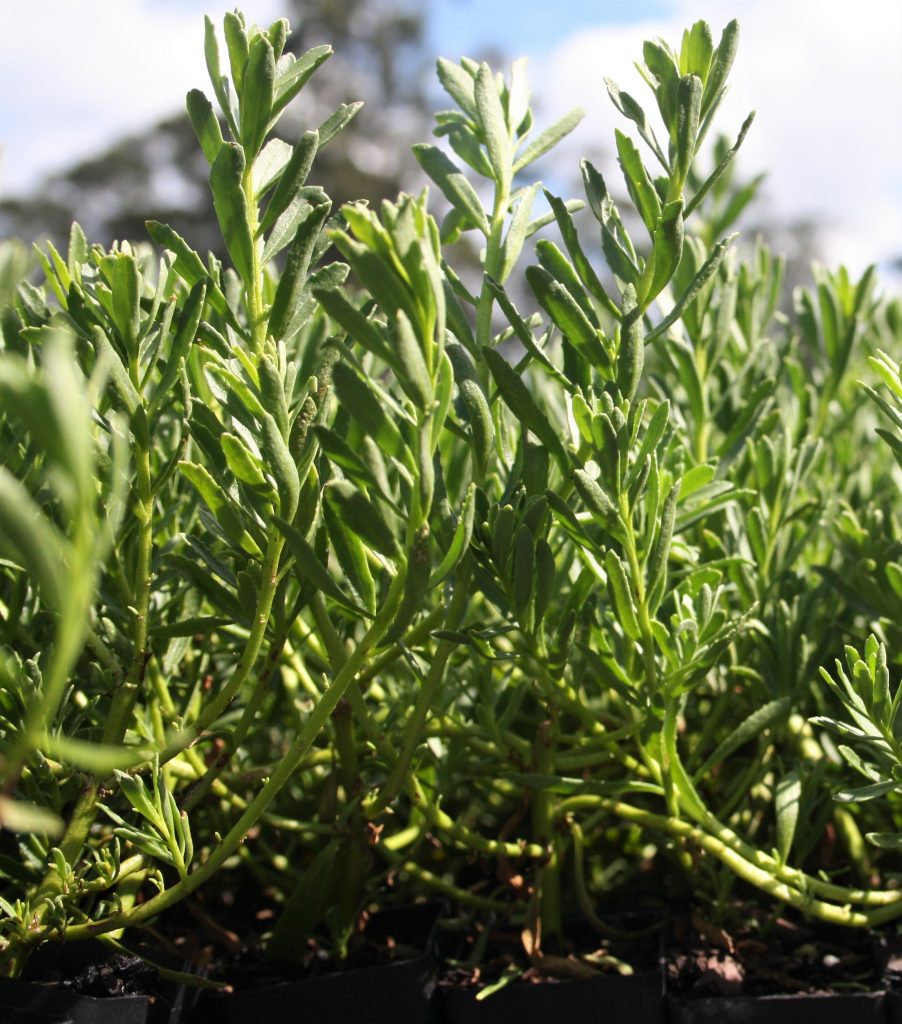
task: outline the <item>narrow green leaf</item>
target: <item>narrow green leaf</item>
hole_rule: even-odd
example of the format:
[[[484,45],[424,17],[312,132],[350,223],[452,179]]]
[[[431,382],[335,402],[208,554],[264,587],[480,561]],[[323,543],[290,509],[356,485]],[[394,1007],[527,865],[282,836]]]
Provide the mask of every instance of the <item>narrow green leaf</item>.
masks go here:
[[[273,260],[282,250],[296,239],[298,232],[304,223],[312,208],[319,207],[328,202],[328,198],[319,186],[301,187],[292,198],[287,207],[276,220],[265,243],[261,260],[265,264]],[[313,240],[314,252],[319,238],[318,234]],[[314,257],[312,252],[309,260],[312,262]]]
[[[275,86],[272,116],[276,117],[301,90],[320,65],[332,56],[334,51],[330,45],[324,44],[312,48],[295,60],[288,63],[287,67],[277,75]]]
[[[701,81],[697,75],[691,74],[680,77],[677,95],[677,126],[676,149],[674,164],[674,172],[681,189],[687,178],[694,155],[699,132],[699,122],[702,86]]]
[[[518,374],[507,362],[501,354],[494,349],[483,349],[482,355],[509,409],[522,424],[536,435],[549,449],[564,467],[568,460],[558,433],[538,406],[529,389]]]
[[[429,579],[429,589],[433,589],[442,583],[449,574],[457,567],[469,548],[473,531],[475,504],[475,484],[471,483],[468,487],[463,506],[448,548],[440,563],[433,571]]]
[[[363,102],[341,103],[337,110],[322,122],[317,129],[320,149],[327,145],[331,140],[349,124],[363,106]]]
[[[501,261],[498,277],[499,284],[503,284],[509,276],[521,254],[525,239],[534,200],[541,183],[535,183],[523,190],[518,201],[502,246]]]
[[[431,408],[434,400],[434,391],[432,381],[425,361],[420,343],[408,318],[402,310],[398,310],[392,334],[397,360],[396,369],[399,385],[421,412]]]
[[[253,190],[256,199],[261,199],[277,182],[290,161],[293,151],[289,144],[278,138],[272,138],[264,146],[254,161],[252,170]]]
[[[739,25],[737,20],[733,19],[728,23],[723,32],[717,48],[714,52],[710,69],[705,87],[701,105],[701,116],[706,117],[708,113],[719,100],[734,60],[738,46],[739,32]]]
[[[557,223],[566,248],[580,281],[593,298],[619,320],[620,312],[616,305],[608,295],[594,269],[583,251],[572,215],[567,203],[545,189],[544,193]]]
[[[130,254],[122,252],[103,257],[101,267],[112,291],[111,311],[112,319],[130,357],[137,355],[137,341],[140,328],[140,276],[135,258]]]
[[[386,454],[403,462],[407,453],[405,442],[397,425],[381,399],[355,370],[340,361],[333,369],[333,379],[336,393],[342,406],[352,418],[356,420]]]
[[[196,490],[233,544],[254,556],[262,557],[262,552],[256,542],[247,531],[238,513],[231,505],[220,484],[216,483],[209,471],[204,466],[184,460],[178,463],[181,472]]]
[[[753,110],[747,117],[743,123],[734,145],[728,149],[710,175],[694,194],[684,211],[684,221],[697,208],[713,187],[726,171],[741,146],[748,131],[755,117],[755,113]]]
[[[594,367],[605,367],[610,365],[610,357],[599,339],[599,335],[580,306],[562,283],[556,280],[541,266],[529,266],[526,271],[526,278],[538,302],[574,348]]]
[[[583,108],[575,108],[537,136],[534,140],[525,147],[515,159],[513,167],[514,174],[518,173],[554,147],[560,141],[575,129],[585,115]]]
[[[152,239],[175,255],[174,269],[189,286],[193,286],[199,281],[209,279],[209,274],[200,257],[171,227],[160,222],[149,220],[144,222]]]
[[[515,335],[532,358],[536,360],[550,376],[567,388],[571,387],[570,383],[537,344],[528,325],[521,316],[503,287],[489,275],[485,275],[484,279],[505,316]]]
[[[395,366],[395,356],[384,338],[378,325],[363,315],[347,298],[340,289],[322,289],[316,288],[313,292],[314,296],[333,319],[347,332],[349,340],[361,344],[367,351],[371,352],[390,366]]]
[[[424,171],[438,186],[449,202],[474,226],[488,236],[489,228],[487,217],[477,194],[465,176],[443,151],[432,145],[418,144],[413,147],[414,154]]]
[[[95,325],[91,332],[95,353],[98,360],[102,360],[109,375],[109,379],[125,411],[131,416],[140,404],[141,399],[120,356],[113,347],[105,333],[99,325]]]
[[[531,628],[529,612],[530,604],[534,594],[535,576],[535,545],[533,536],[527,525],[522,522],[516,530],[513,547],[514,551],[511,587],[514,609],[519,620],[527,629]]]
[[[248,65],[249,49],[248,39],[244,24],[243,17],[237,12],[227,12],[223,23],[224,33],[230,61],[231,76],[239,96],[243,102],[245,73]]]
[[[649,608],[652,612],[656,611],[664,592],[666,584],[667,561],[674,530],[678,497],[680,492],[680,481],[677,481],[671,488],[664,502],[657,539],[648,563],[646,592],[649,596]]]
[[[438,58],[436,66],[437,76],[441,85],[467,116],[475,121],[477,116],[474,77],[459,64],[454,63],[444,58]]]
[[[319,134],[316,130],[305,132],[298,141],[291,153],[290,157],[280,174],[276,188],[268,203],[257,231],[257,237],[260,237],[270,229],[276,221],[285,211],[305,183],[319,146]]]
[[[177,381],[180,368],[196,338],[204,307],[207,288],[206,281],[200,279],[191,289],[180,313],[173,341],[169,351],[165,367],[156,386],[149,409],[149,413],[159,407],[160,403],[165,401]]]
[[[718,243],[711,255],[698,272],[675,304],[673,308],[656,327],[645,336],[646,345],[662,335],[682,317],[686,309],[718,269],[725,253],[736,235],[727,238]]]
[[[630,196],[650,234],[654,235],[656,226],[661,215],[661,203],[638,151],[630,138],[616,129],[615,135],[618,158]]]
[[[384,312],[391,314],[403,309],[412,322],[420,317],[414,293],[389,259],[385,258],[378,250],[378,246],[369,239],[366,244],[356,241],[343,231],[330,231],[329,235],[350,264],[354,272]],[[346,217],[350,214],[349,203],[343,210]]]
[[[255,488],[265,489],[269,487],[263,472],[260,461],[251,453],[242,440],[235,435],[225,431],[220,439],[222,450],[231,471],[238,480]]]
[[[65,591],[64,584],[67,552],[64,540],[48,522],[20,482],[4,467],[0,466],[0,553],[26,570],[39,585],[45,598],[52,607],[59,609]]]
[[[644,310],[670,281],[679,265],[682,254],[683,236],[682,200],[676,200],[664,206],[654,231],[653,251],[642,277],[638,291],[640,304]]]
[[[258,35],[251,41],[247,67],[245,86],[241,95],[240,112],[241,140],[247,162],[252,162],[261,148],[265,139],[272,112],[274,96],[275,62],[272,46],[267,36]]]
[[[325,500],[322,504],[322,509],[328,541],[337,559],[339,572],[343,585],[349,588],[356,602],[364,607],[370,615],[374,615],[377,607],[376,590],[375,584],[369,564],[368,552],[362,541],[356,534],[346,527],[334,505]]]
[[[80,279],[81,267],[88,260],[89,250],[87,239],[83,230],[77,222],[73,221],[70,230],[67,257],[67,263],[70,274],[76,280]]]
[[[713,40],[710,27],[705,21],[699,20],[693,24],[691,30],[684,30],[680,58],[680,70],[683,75],[697,75],[703,84],[707,79],[712,61],[714,51]]]
[[[629,94],[621,91],[612,79],[606,77],[605,82],[610,97],[615,106],[621,114],[636,124],[640,135],[652,151],[666,172],[670,171],[669,164],[648,122],[646,113],[640,104]]]
[[[390,628],[381,642],[382,647],[394,643],[401,639],[408,627],[423,609],[425,600],[430,584],[431,556],[428,526],[423,526],[407,551],[405,583],[401,602]]]
[[[622,322],[620,330],[620,341],[616,362],[616,384],[623,397],[632,401],[636,393],[641,378],[644,362],[644,344],[641,312],[638,307],[636,293],[632,285],[627,285],[622,298]]]
[[[483,62],[480,66],[475,81],[474,95],[481,129],[485,138],[486,148],[496,181],[505,193],[508,191],[512,175],[511,162],[511,143],[510,134],[496,84],[495,77],[487,63]]]
[[[225,243],[236,270],[247,287],[253,287],[253,241],[248,222],[248,211],[243,185],[243,175],[245,167],[245,158],[240,146],[232,143],[224,143],[211,167],[210,180],[215,209]]]
[[[797,772],[791,771],[777,781],[774,797],[774,804],[776,816],[777,850],[781,863],[787,863],[795,836],[799,814],[802,789],[801,780]]]
[[[260,390],[264,406],[274,418],[281,434],[287,437],[289,432],[289,412],[286,397],[286,385],[272,357],[267,353],[260,361],[258,365],[258,371],[260,383]]]
[[[379,494],[387,500],[391,489],[378,482],[371,469],[360,455],[352,449],[344,437],[322,424],[314,424],[313,429],[321,449],[332,463],[340,467],[343,473],[353,481]]]
[[[612,520],[617,517],[617,509],[613,502],[601,485],[582,469],[576,469],[573,475],[575,487],[592,515],[603,527],[607,528]]]
[[[209,16],[205,15],[205,40],[204,45],[206,64],[216,98],[224,115],[227,119],[234,133],[237,129],[228,91],[228,83],[221,70],[220,56],[215,27]]]
[[[374,551],[395,559],[401,551],[391,529],[378,508],[350,481],[342,480],[329,481],[324,490],[324,495],[327,502],[331,504],[343,525],[355,534]]]
[[[223,138],[221,128],[210,101],[202,91],[197,89],[193,89],[187,93],[186,103],[187,109],[192,125],[205,157],[211,166],[214,162],[223,144]]]
[[[483,478],[493,449],[494,439],[494,427],[489,406],[476,367],[466,349],[458,343],[449,343],[446,350],[454,370],[454,375],[463,404],[470,430],[474,462],[478,478]]]
[[[553,241],[549,239],[541,239],[536,243],[535,250],[542,268],[567,290],[572,298],[578,305],[595,330],[601,329],[597,312],[574,267]]]
[[[883,796],[897,788],[899,784],[893,780],[887,780],[837,793],[834,798],[838,803],[866,802]]]
[[[262,431],[260,442],[264,464],[275,480],[279,496],[279,511],[281,516],[288,521],[292,520],[297,509],[300,492],[300,478],[297,465],[291,455],[288,445],[272,415],[265,413],[261,420]]]
[[[286,264],[279,281],[269,314],[267,332],[278,341],[289,338],[297,328],[298,315],[303,305],[305,285],[315,244],[331,208],[331,201],[323,194],[316,204],[312,204],[301,220],[294,238],[288,250]]]
[[[608,577],[608,585],[609,595],[614,607],[615,616],[626,634],[633,640],[642,640],[642,635],[638,620],[638,614],[624,566],[617,554],[610,548],[605,555],[604,564]]]
[[[302,583],[308,582],[324,595],[342,607],[356,614],[367,616],[368,612],[358,604],[348,599],[317,555],[313,547],[308,543],[297,529],[279,516],[275,516],[273,520],[286,539],[290,551],[295,560],[296,572]]]
[[[555,215],[551,210],[531,221],[527,227],[526,234],[527,238],[531,237],[537,232],[555,220]],[[564,202],[564,208],[570,213],[575,213],[585,208],[586,204],[581,200],[571,199]]]

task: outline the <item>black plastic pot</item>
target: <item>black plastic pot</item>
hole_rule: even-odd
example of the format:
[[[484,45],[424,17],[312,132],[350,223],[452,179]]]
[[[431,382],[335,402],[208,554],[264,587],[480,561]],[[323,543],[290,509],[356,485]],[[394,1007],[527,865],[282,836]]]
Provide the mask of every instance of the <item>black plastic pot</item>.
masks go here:
[[[886,1021],[890,1024],[902,1024],[902,937],[898,934],[889,934],[879,938],[877,944],[883,964],[883,981],[886,992],[885,1006],[886,1010]]]
[[[879,991],[866,993],[836,994],[800,994],[751,997],[728,997],[688,998],[668,997],[668,1024],[795,1024],[882,1024],[886,1020],[885,993]]]
[[[634,912],[608,915],[606,923],[620,935],[608,952],[635,967],[634,974],[603,973],[590,978],[536,980],[532,971],[483,998],[477,998],[480,988],[474,987],[463,964],[473,962],[476,930],[449,928],[439,948],[445,964],[437,999],[437,1017],[444,1024],[549,1024],[574,1021],[589,1024],[662,1024],[665,1019],[664,985],[665,979],[660,943],[663,923],[657,914]],[[477,959],[498,969],[504,962],[516,962],[522,954],[519,932],[483,921],[489,932],[487,947]],[[563,953],[596,949],[600,937],[583,922],[573,922],[566,927]]]
[[[109,948],[92,941],[68,945],[56,943],[44,946],[31,957],[21,979],[0,978],[0,1022],[11,1024],[179,1024],[184,991],[177,986],[161,980],[157,971],[136,957],[111,954]]]
[[[398,911],[385,911],[376,916],[367,928],[367,936],[390,935],[403,945],[417,944],[424,950],[419,956],[378,965],[355,968],[252,987],[253,970],[226,970],[226,980],[237,989],[231,993],[204,993],[189,1019],[192,1024],[297,1024],[310,1021],[335,1022],[366,1020],[368,1024],[427,1024],[431,1021],[430,1001],[435,985],[435,959],[431,941],[438,909],[433,905]]]
[[[585,1024],[664,1024],[663,970],[658,969],[627,976],[613,975],[590,979],[536,984],[513,983],[483,1000],[477,1000],[474,992],[463,989],[449,989],[443,992],[439,1008],[440,1020],[446,1024],[546,1024],[556,1021],[578,1021]]]
[[[151,1001],[147,996],[95,997],[69,991],[57,986],[10,979],[0,979],[0,1020],[7,1024],[91,1024],[149,1024],[159,1018],[154,1015]]]

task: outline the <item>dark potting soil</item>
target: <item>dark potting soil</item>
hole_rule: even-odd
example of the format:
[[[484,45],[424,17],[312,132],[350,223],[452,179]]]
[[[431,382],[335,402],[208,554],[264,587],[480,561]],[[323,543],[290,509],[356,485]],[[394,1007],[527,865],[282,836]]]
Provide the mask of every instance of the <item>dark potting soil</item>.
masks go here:
[[[421,904],[409,908],[385,910],[375,915],[362,914],[345,958],[338,959],[328,945],[315,938],[310,939],[297,953],[297,959],[292,962],[270,960],[265,954],[263,937],[259,930],[251,933],[245,932],[241,945],[218,950],[218,955],[208,961],[204,974],[212,980],[224,982],[236,991],[261,988],[277,983],[323,977],[339,972],[352,971],[398,963],[422,956],[429,946],[438,908],[433,904]]]
[[[21,980],[0,979],[0,1020],[81,1024],[164,1024],[177,1019],[181,1000],[179,987],[161,979],[159,971],[136,955],[115,953],[98,941],[71,944],[51,943],[36,951],[27,964]]]
[[[629,974],[656,970],[658,966],[662,920],[643,915],[610,919],[608,934],[602,935],[581,923],[568,928],[558,950],[531,957],[527,951],[528,941],[515,929],[488,921],[451,921],[441,930],[439,947],[442,967],[438,980],[439,990],[462,989],[476,992],[507,977],[512,978],[511,984],[526,985],[549,984],[607,976]]]
[[[190,1019],[195,1024],[246,1024],[263,1019],[274,1024],[299,1024],[311,1020],[368,1020],[375,1024],[394,1024],[399,1020],[409,1024],[426,1024],[429,1019],[429,1002],[434,986],[434,960],[430,946],[438,907],[425,904],[397,910],[384,910],[370,917],[362,915],[347,957],[340,960],[330,955],[327,948],[314,939],[309,940],[292,963],[268,961],[259,943],[248,944],[211,964],[206,973],[210,979],[227,983],[228,991],[202,994]]]
[[[545,1024],[552,1018],[593,1022],[659,1024],[663,1019],[663,975],[659,963],[660,917],[650,929],[647,918],[619,919],[612,923],[617,932],[602,936],[579,925],[568,930],[557,951],[529,956],[530,937],[517,935],[513,930],[482,921],[446,934],[442,943],[445,965],[439,976],[437,1010],[441,1024]]]
[[[688,999],[724,997],[874,992],[882,987],[882,970],[872,934],[855,929],[845,929],[784,917],[768,920],[762,911],[747,910],[742,926],[725,927],[706,921],[697,911],[688,918],[676,917],[672,923],[667,954],[668,992],[674,997]]]

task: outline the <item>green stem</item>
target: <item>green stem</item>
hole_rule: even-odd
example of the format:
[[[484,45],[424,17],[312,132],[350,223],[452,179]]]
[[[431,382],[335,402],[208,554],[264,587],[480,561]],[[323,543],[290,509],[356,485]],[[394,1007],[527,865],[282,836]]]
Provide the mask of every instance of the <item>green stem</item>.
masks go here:
[[[561,892],[561,845],[556,830],[556,796],[548,790],[537,788],[532,794],[531,799],[533,832],[536,839],[546,849],[546,858],[536,871],[536,906],[538,921],[539,948],[544,952],[555,954],[559,951],[563,928]],[[541,723],[537,732],[534,753],[535,771],[541,775],[548,775],[553,769],[556,729],[553,710],[552,718]]]
[[[262,647],[269,621],[278,581],[278,564],[285,542],[283,537],[276,528],[272,526],[269,536],[252,628],[240,659],[229,681],[212,700],[205,704],[197,718],[182,729],[178,735],[159,753],[160,764],[164,764],[181,753],[225,712],[249,677],[255,665]]]
[[[545,858],[546,850],[542,845],[521,840],[514,842],[487,839],[456,820],[441,809],[437,802],[430,799],[415,773],[408,773],[404,783],[404,789],[409,799],[430,825],[457,842],[463,847],[488,856],[540,859]],[[362,725],[366,739],[384,760],[394,763],[398,759],[393,743],[380,729],[369,712],[358,685],[347,689],[347,696],[357,721]]]
[[[150,455],[148,448],[142,445],[136,450],[136,474],[138,534],[138,548],[135,575],[135,588],[132,602],[135,612],[132,640],[132,654],[125,680],[114,695],[104,728],[102,742],[111,745],[120,744],[127,730],[144,676],[148,656],[149,610],[152,579],[153,515],[153,500],[151,478]]]
[[[110,745],[121,745],[127,730],[144,675],[147,660],[148,624],[152,568],[153,516],[149,450],[137,431],[139,442],[136,447],[136,514],[138,521],[138,547],[132,604],[135,610],[132,640],[132,655],[126,679],[115,691],[102,736],[102,743]],[[88,779],[79,796],[64,833],[58,845],[67,863],[74,864],[79,860],[97,816],[97,803],[103,778],[96,774]],[[41,936],[51,899],[62,892],[63,881],[54,867],[50,865],[34,895],[35,910],[31,923],[31,932]],[[4,960],[4,969],[14,976],[20,973],[32,945],[13,938]],[[84,573],[92,580],[93,574]]]
[[[641,637],[643,666],[647,696],[652,697],[657,691],[658,686],[654,635],[645,591],[644,576],[638,555],[635,533],[627,493],[621,493],[619,500],[620,517],[625,533],[624,550],[627,556],[637,611],[637,616]]]
[[[487,243],[484,267],[485,274],[500,282],[501,261],[505,215],[510,201],[509,190],[496,183],[493,211]],[[484,278],[478,301],[476,315],[476,338],[477,348],[490,345],[492,336],[492,315],[494,304],[494,296],[487,282]]]
[[[356,678],[370,652],[388,629],[397,610],[403,591],[403,574],[393,581],[385,602],[367,632],[318,702],[282,760],[244,812],[202,865],[196,868],[188,877],[126,913],[121,913],[96,921],[69,927],[64,934],[67,940],[83,939],[120,928],[143,924],[190,894],[211,878],[236,851],[248,833],[291,777],[326,724],[340,701]]]
[[[395,798],[404,786],[417,748],[422,740],[428,716],[433,705],[436,693],[444,677],[447,663],[457,645],[454,641],[442,640],[438,644],[430,662],[429,670],[418,692],[414,707],[404,729],[401,749],[388,780],[375,798],[365,804],[364,813],[371,819],[378,817]],[[469,570],[467,566],[461,573],[456,583],[443,628],[453,630],[458,627],[464,616],[469,600]]]
[[[254,241],[252,252],[251,287],[246,292],[253,348],[256,356],[262,355],[266,334],[266,323],[263,299],[263,272],[261,261],[263,246],[263,238],[256,238],[258,226],[258,209],[253,186],[253,164],[245,169],[242,184],[246,199],[247,219],[251,237]]]
[[[268,684],[278,663],[285,641],[278,638],[270,647],[263,667],[258,676],[252,693],[235,728],[225,736],[225,747],[206,770],[196,784],[190,787],[180,802],[181,809],[187,813],[194,808],[220,779],[221,774],[246,736],[268,692]]]
[[[852,910],[848,904],[860,901],[855,898],[861,893],[830,885],[832,899],[842,900],[841,904],[828,903],[813,896],[814,887],[804,892],[787,884],[768,871],[747,859],[730,846],[699,828],[681,820],[656,814],[616,801],[598,798],[597,802],[624,820],[689,840],[721,861],[738,877],[767,893],[775,899],[783,901],[803,912],[827,922],[844,926],[868,928],[902,915],[902,893],[895,893],[896,900],[867,911]]]

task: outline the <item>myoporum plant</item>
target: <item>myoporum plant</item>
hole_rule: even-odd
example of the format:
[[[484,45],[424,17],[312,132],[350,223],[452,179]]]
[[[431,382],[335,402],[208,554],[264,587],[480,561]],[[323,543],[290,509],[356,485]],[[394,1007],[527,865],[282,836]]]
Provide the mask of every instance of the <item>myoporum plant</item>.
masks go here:
[[[311,934],[346,952],[363,909],[436,892],[519,925],[533,964],[558,970],[566,919],[576,914],[602,929],[605,900],[649,859],[684,878],[710,913],[726,913],[738,880],[776,902],[839,925],[872,926],[902,914],[902,893],[882,877],[881,849],[899,845],[899,691],[888,684],[902,580],[896,472],[873,428],[877,406],[899,427],[902,386],[888,350],[899,340],[899,305],[878,296],[873,274],[822,271],[780,312],[783,262],[761,243],[742,256],[730,229],[759,184],[735,180],[733,162],[753,116],[726,138],[713,130],[738,46],[735,21],[715,41],[706,22],[688,28],[679,47],[649,41],[636,68],[652,96],[648,107],[611,81],[607,92],[624,120],[614,142],[623,182],[614,189],[590,161],[580,163],[584,198],[566,200],[541,187],[532,166],[579,123],[580,110],[543,129],[535,124],[523,61],[505,77],[474,61],[438,61],[438,77],[453,106],[436,117],[437,143],[413,149],[434,192],[333,211],[326,189],[307,183],[318,151],[350,123],[359,105],[347,105],[291,143],[278,136],[281,115],[331,53],[327,45],[293,56],[284,19],[263,30],[236,13],[224,18],[224,48],[208,19],[204,46],[213,93],[189,92],[187,108],[205,158],[227,261],[199,254],[167,225],[148,221],[149,243],[92,245],[74,224],[66,254],[42,247],[43,284],[8,288],[0,351],[0,819],[0,963],[13,976],[42,942],[97,937],[113,945],[198,890],[243,872],[279,904],[266,947],[273,959],[297,959]],[[849,672],[819,674],[845,638],[862,646],[848,648]],[[25,274],[19,248],[3,250],[3,280]],[[830,844],[841,847],[847,868],[828,872]],[[878,372],[892,398],[858,385]],[[847,789],[848,764],[868,785]],[[477,285],[467,260],[481,250]]]

